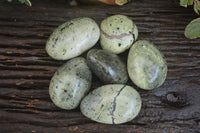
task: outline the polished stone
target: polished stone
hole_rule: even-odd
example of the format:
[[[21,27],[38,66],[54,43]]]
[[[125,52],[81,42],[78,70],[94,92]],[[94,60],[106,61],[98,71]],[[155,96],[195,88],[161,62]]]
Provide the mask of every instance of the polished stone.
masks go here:
[[[133,22],[131,19],[126,16],[122,15],[114,15],[105,19],[101,22],[100,29],[101,27],[100,43],[103,49],[107,50],[113,53],[117,54],[121,53],[130,48],[134,41],[135,42],[137,40],[138,36],[138,31],[137,27]]]
[[[80,55],[87,50],[94,46],[98,40],[100,36],[100,31],[98,26],[95,21],[90,18],[84,17],[83,18],[79,18],[73,19],[64,23],[54,30],[54,31],[50,36],[46,44],[46,50],[49,55],[53,58],[57,60],[67,60],[76,57]]]
[[[50,83],[49,90],[50,97],[54,104],[59,107],[63,109],[69,110],[74,109],[78,106],[81,100],[86,94],[89,90],[91,86],[92,75],[90,70],[86,63],[86,60],[80,56],[69,61],[63,65],[57,70],[52,78]]]
[[[125,63],[123,63],[117,55],[112,53],[105,50],[97,49],[93,49],[89,51],[87,55],[87,60],[88,64],[91,69],[99,78],[99,79],[105,83],[119,83],[124,84],[127,82],[128,78],[128,74],[127,72]]]
[[[140,40],[133,44],[133,45],[130,50],[128,56],[128,65],[127,63],[129,77],[130,77],[134,84],[135,84],[139,87],[146,90],[150,90],[156,88],[157,88],[162,85],[166,78],[167,74],[167,65],[163,55],[156,47],[156,46],[148,41],[144,40]]]
[[[87,117],[97,122],[108,124],[119,124],[124,123],[130,121],[136,117],[140,111],[142,102],[139,93],[133,88],[129,86],[120,84],[111,84],[109,85],[105,85],[98,88],[94,90],[85,97],[82,101],[80,107],[82,113]]]

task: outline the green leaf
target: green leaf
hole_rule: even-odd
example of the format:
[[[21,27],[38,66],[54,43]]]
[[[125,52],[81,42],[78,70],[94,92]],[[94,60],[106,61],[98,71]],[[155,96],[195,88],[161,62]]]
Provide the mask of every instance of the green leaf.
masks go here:
[[[188,4],[187,2],[188,5],[193,5],[194,1],[195,0],[188,0]]]
[[[25,0],[25,4],[29,6],[32,6],[31,2],[29,0]]]
[[[185,36],[190,39],[194,39],[200,37],[200,18],[196,18],[198,19],[195,19],[188,24],[185,29]]]
[[[187,7],[188,1],[189,0],[180,0],[180,5],[184,7]]]
[[[199,14],[200,8],[200,1],[196,0],[194,2],[194,11],[198,14]]]
[[[19,2],[23,4],[25,1],[26,0],[18,0]]]
[[[31,2],[29,1],[31,0],[17,0],[21,3],[24,4],[24,3],[29,6],[32,6]],[[8,2],[12,2],[12,0],[8,0]]]

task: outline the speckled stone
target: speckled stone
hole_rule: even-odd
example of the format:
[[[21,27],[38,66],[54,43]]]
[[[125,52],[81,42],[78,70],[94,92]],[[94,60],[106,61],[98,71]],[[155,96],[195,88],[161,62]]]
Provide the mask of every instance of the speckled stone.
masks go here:
[[[137,116],[141,108],[141,103],[142,105],[141,99],[139,94],[135,89],[131,87],[126,85],[116,84],[111,84],[113,85],[108,85],[102,86],[94,90],[85,97],[82,101],[80,107],[82,113],[87,117],[97,122],[108,124],[119,124],[124,123],[130,121]]]
[[[98,26],[95,21],[90,18],[84,17],[83,18],[79,18],[73,19],[64,23],[54,30],[54,31],[50,36],[46,44],[46,50],[49,55],[53,58],[57,60],[65,60],[73,58],[80,55],[87,50],[94,46],[98,40],[100,36],[100,31]]]
[[[134,41],[137,40],[138,36],[138,31],[137,27],[133,22],[133,21],[126,16],[122,15],[113,15],[103,20],[100,26],[101,30],[100,41],[102,48],[111,52],[117,54],[121,53],[130,48]]]
[[[126,68],[126,66],[120,59],[117,55],[112,53],[105,50],[95,49],[93,49],[89,51],[87,55],[87,60],[88,64],[91,69],[99,78],[102,82],[107,83],[120,83],[124,84],[127,82],[128,78],[128,74]]]
[[[156,46],[148,41],[144,40],[140,40],[133,44],[133,45],[130,50],[128,56],[128,66],[127,64],[128,69],[128,73],[130,77],[134,84],[135,84],[139,87],[146,90],[150,90],[158,87],[162,85],[166,78],[167,72],[167,67],[166,62],[163,55],[156,47]]]
[[[50,97],[54,104],[59,107],[63,109],[70,110],[76,108],[79,104],[81,100],[89,90],[91,85],[92,76],[88,66],[87,67],[86,60],[80,56],[69,61],[63,65],[57,70],[52,78],[50,83],[49,90]]]

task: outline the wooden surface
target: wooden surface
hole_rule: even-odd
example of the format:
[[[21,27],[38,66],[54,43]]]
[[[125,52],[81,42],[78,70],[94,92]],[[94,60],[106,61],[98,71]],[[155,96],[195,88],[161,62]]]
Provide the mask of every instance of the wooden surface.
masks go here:
[[[0,2],[0,133],[9,133],[16,132],[31,133],[39,132],[50,133],[66,133],[70,132],[79,133],[200,133],[200,39],[191,40],[184,38],[184,28],[192,19],[197,17],[192,9],[186,9],[179,6],[179,4],[169,0],[138,0],[122,7],[102,5],[81,5],[77,7],[70,7],[65,4],[65,1],[32,0],[32,8],[16,3],[8,3],[4,0]],[[62,110],[54,106],[49,97],[48,91],[48,87],[51,77],[57,69],[65,61],[57,61],[50,58],[45,51],[45,43],[54,28],[66,21],[76,17],[81,17],[85,16],[93,18],[99,23],[105,18],[111,15],[119,13],[130,17],[137,25],[139,29],[139,39],[146,39],[152,41],[165,55],[169,69],[167,78],[164,84],[160,87],[151,91],[144,91],[134,86],[129,79],[128,84],[136,88],[141,95],[143,103],[141,111],[138,117],[132,121],[121,125],[107,125],[94,122],[88,119],[81,114],[79,109],[70,111]],[[92,89],[93,89],[103,84],[94,75]],[[119,56],[125,60],[127,56],[127,52]]]

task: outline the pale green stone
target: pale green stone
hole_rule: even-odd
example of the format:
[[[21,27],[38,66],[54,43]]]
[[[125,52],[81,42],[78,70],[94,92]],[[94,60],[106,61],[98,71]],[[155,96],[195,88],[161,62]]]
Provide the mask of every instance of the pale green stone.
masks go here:
[[[57,70],[52,78],[50,83],[49,90],[50,97],[54,104],[59,107],[63,109],[70,110],[76,108],[79,104],[81,100],[89,90],[91,86],[92,75],[90,70],[86,63],[86,60],[80,56],[69,61],[63,65]]]
[[[139,87],[146,90],[150,90],[156,88],[157,88],[162,85],[166,78],[167,74],[167,65],[163,55],[156,47],[156,46],[148,41],[144,40],[140,40],[133,44],[133,45],[130,50],[128,55],[128,59],[127,63],[128,71],[129,76],[133,82],[135,84]]]
[[[49,55],[53,58],[57,60],[65,60],[70,59],[76,57],[80,55],[87,50],[94,46],[98,40],[100,35],[100,31],[98,26],[94,20],[90,18],[84,17],[83,18],[79,18],[73,19],[64,23],[54,30],[54,31],[50,36],[46,44],[46,50]]]
[[[100,41],[102,48],[111,52],[117,54],[121,53],[130,48],[134,41],[136,41],[138,37],[138,31],[137,27],[133,22],[133,21],[126,16],[122,15],[113,15],[103,20],[100,26],[101,30]]]
[[[111,84],[109,85],[105,85],[98,88],[94,90],[85,97],[82,101],[80,107],[82,113],[87,117],[97,122],[108,124],[117,124],[124,123],[130,121],[137,116],[140,111],[142,102],[139,93],[133,88],[129,86],[120,84]]]

